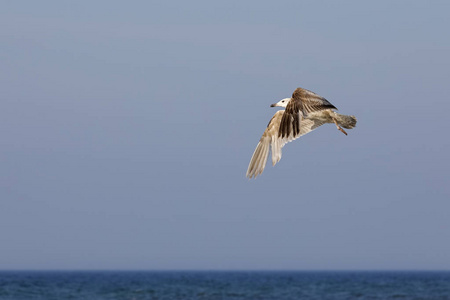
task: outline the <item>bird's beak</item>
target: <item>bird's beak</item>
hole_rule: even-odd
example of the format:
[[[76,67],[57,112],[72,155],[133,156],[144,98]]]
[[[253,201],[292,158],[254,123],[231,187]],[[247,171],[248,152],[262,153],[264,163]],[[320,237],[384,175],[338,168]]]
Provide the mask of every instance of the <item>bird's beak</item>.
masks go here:
[[[276,107],[278,105],[275,103],[273,104],[271,104],[270,107]]]

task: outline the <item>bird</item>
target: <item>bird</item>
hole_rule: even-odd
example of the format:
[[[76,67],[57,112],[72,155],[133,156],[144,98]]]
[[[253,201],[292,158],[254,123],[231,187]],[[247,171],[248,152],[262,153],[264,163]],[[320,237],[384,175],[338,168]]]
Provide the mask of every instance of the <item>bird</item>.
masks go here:
[[[282,154],[281,150],[284,145],[314,130],[324,124],[329,123],[334,123],[339,131],[347,135],[347,132],[342,128],[351,129],[355,127],[357,120],[355,116],[344,115],[336,112],[337,108],[326,99],[308,90],[299,87],[294,92],[291,98],[285,98],[276,103],[271,105],[271,107],[282,107],[286,110],[280,110],[276,112],[268,124],[253,154],[248,167],[246,175],[249,178],[255,178],[263,173],[267,160],[270,146],[272,154],[272,162],[273,166],[280,161]]]

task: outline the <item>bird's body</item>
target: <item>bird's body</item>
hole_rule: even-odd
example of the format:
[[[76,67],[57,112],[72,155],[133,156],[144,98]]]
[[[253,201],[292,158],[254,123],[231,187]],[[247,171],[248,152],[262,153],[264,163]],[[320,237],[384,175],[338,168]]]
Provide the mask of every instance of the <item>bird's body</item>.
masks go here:
[[[337,109],[330,102],[314,93],[297,87],[292,98],[286,98],[271,106],[287,107],[286,109],[278,111],[274,114],[262,136],[254,152],[248,167],[247,173],[247,177],[252,178],[261,174],[265,168],[270,148],[272,152],[272,164],[275,165],[281,158],[281,149],[285,144],[294,140],[310,132],[324,124],[329,123],[335,123],[338,129],[345,134],[348,135],[341,127],[348,129],[353,128],[356,124],[356,117],[344,115],[335,112],[331,109]]]

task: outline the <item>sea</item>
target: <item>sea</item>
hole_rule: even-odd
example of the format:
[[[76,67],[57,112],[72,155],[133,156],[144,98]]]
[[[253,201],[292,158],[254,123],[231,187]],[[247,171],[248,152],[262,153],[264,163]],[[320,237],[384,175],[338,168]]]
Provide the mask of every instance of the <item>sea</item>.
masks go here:
[[[185,300],[190,299],[224,300],[259,299],[263,300],[322,299],[450,299],[450,272],[409,272],[391,271],[387,272],[357,271],[248,271],[0,271],[0,299],[9,300],[48,299],[78,299],[89,300],[118,299],[122,300],[137,299]]]

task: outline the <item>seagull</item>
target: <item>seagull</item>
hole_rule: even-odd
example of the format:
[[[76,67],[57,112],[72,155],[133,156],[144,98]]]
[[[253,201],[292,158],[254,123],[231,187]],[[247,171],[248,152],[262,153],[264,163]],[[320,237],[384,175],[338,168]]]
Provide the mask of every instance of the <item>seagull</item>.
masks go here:
[[[338,109],[324,98],[308,90],[301,88],[297,88],[294,92],[291,98],[285,98],[276,103],[271,105],[271,107],[284,107],[285,109],[276,112],[270,121],[257,146],[250,161],[246,175],[249,178],[255,178],[263,172],[267,161],[270,145],[272,153],[272,162],[273,166],[280,161],[282,152],[281,149],[285,144],[294,140],[310,132],[324,124],[329,123],[334,123],[339,131],[347,135],[347,133],[343,128],[350,129],[355,127],[357,120],[355,116],[344,115],[334,112]]]

